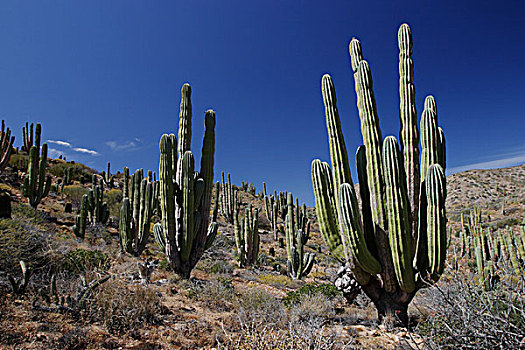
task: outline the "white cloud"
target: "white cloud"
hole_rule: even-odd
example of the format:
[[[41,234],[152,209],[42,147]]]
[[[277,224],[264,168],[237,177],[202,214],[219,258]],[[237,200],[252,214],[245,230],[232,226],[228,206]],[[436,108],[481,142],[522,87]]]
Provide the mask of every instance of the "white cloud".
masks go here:
[[[60,155],[64,156],[64,152],[58,150],[53,148],[49,148],[48,151],[48,157],[51,158],[55,158],[53,159],[59,158]]]
[[[92,155],[99,155],[99,153],[97,151],[91,150],[85,148],[81,148],[77,147],[72,149],[77,152],[84,153]]]
[[[72,146],[69,142],[58,140],[47,140],[48,143],[56,144],[62,146],[71,148]]]
[[[140,145],[137,143],[141,143],[140,139],[136,138],[135,137],[134,141],[129,141],[120,143],[116,141],[108,141],[107,140],[106,145],[111,148],[112,151],[129,151],[138,149]]]
[[[451,168],[447,169],[447,173],[456,173],[474,169],[490,169],[508,167],[518,165],[525,163],[525,152],[524,154],[520,154],[494,160],[476,163]]]

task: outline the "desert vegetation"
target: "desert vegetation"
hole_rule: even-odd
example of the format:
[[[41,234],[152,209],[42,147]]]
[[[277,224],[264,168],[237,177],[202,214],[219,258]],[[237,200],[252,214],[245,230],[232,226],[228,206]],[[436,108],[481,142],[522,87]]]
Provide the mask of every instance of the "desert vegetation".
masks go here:
[[[41,143],[42,124],[27,123],[22,127],[23,143],[15,149],[13,134],[2,120],[0,144],[0,346],[6,349],[351,349],[373,348],[392,349],[521,348],[525,346],[525,204],[523,193],[525,166],[483,172],[469,171],[445,177],[446,160],[445,133],[438,125],[437,102],[427,95],[418,124],[414,95],[411,29],[404,23],[398,30],[401,133],[398,141],[394,136],[382,137],[369,64],[364,59],[361,43],[354,37],[349,46],[363,140],[356,153],[358,183],[354,187],[332,76],[324,75],[321,82],[332,164],[314,159],[311,170],[315,208],[309,208],[287,190],[259,187],[247,181],[235,186],[226,170],[215,183],[215,112],[209,109],[199,121],[205,123],[199,167],[191,148],[193,115],[190,84],[182,85],[177,135],[171,133],[160,136],[159,171],[139,169],[131,173],[127,167],[112,174],[110,162],[102,173],[71,160],[48,158],[46,143]]]

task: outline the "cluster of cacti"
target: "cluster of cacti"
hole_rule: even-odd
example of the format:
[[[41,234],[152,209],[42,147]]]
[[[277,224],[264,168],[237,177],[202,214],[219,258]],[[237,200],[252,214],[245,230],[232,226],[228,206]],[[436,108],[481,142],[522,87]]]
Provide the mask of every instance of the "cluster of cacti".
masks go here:
[[[64,172],[61,184],[60,185],[60,189],[62,193],[63,191],[65,186],[71,185],[72,183],[72,171],[73,171],[72,167],[68,167],[64,169]]]
[[[37,122],[35,130],[32,122],[29,127],[27,121],[25,126],[22,130],[23,138],[23,144],[20,149],[24,152],[29,153],[32,147],[35,145],[39,148],[40,147],[41,133],[41,124]]]
[[[11,130],[5,127],[5,123],[3,119],[2,122],[0,132],[0,172],[2,172],[8,164],[12,150],[12,147],[15,137],[11,135]]]
[[[191,88],[189,84],[183,84],[182,91],[178,138],[173,134],[163,134],[160,141],[160,162],[159,169],[160,191],[162,218],[162,235],[165,242],[165,250],[169,264],[174,271],[184,278],[189,278],[192,270],[201,257],[204,251],[211,243],[215,236],[208,233],[208,227],[211,197],[214,176],[215,128],[215,112],[211,110],[205,111],[205,127],[202,151],[200,172],[195,172],[194,157],[190,149],[191,143],[191,120],[192,116],[191,99]]]
[[[274,240],[278,240],[277,220],[278,214],[278,204],[275,200],[275,196],[268,196],[266,190],[266,185],[263,181],[263,195],[265,206],[265,210],[268,221],[270,222],[274,238]]]
[[[108,207],[107,202],[104,202],[104,190],[102,184],[98,182],[97,175],[93,174],[92,179],[92,188],[88,191],[87,198],[88,207],[87,208],[89,215],[90,220],[92,224],[100,223],[105,224],[109,218],[109,211]]]
[[[437,281],[444,269],[447,245],[445,208],[446,182],[444,173],[445,161],[444,133],[437,125],[437,110],[433,96],[427,96],[421,119],[421,139],[418,132],[413,80],[412,43],[410,28],[404,23],[398,33],[400,55],[399,74],[401,132],[400,130],[401,152],[397,140],[392,136],[382,138],[373,90],[371,72],[368,64],[362,57],[361,43],[353,38],[349,47],[364,146],[359,147],[356,155],[362,209],[360,210],[351,177],[349,163],[336,102],[335,88],[329,74],[322,77],[322,92],[324,101],[332,167],[318,160],[312,161],[312,179],[318,220],[323,239],[334,256],[350,265],[353,276],[376,307],[380,317],[390,313],[398,316],[401,321],[408,322],[407,309],[417,290]],[[419,138],[422,146],[421,161],[419,165]]]
[[[48,174],[46,178],[47,158],[47,145],[45,142],[42,146],[41,155],[39,155],[40,147],[40,124],[37,124],[37,135],[35,144],[31,146],[29,153],[29,160],[27,174],[21,187],[21,192],[24,197],[27,197],[31,206],[36,209],[41,200],[48,195],[51,185],[51,178]],[[32,126],[31,128],[31,136],[32,134]]]
[[[259,209],[257,208],[252,212],[252,205],[250,204],[245,209],[241,218],[239,218],[241,210],[237,207],[235,211],[234,222],[234,232],[237,250],[237,254],[240,266],[243,267],[256,264],[259,251],[259,245],[260,241],[258,229],[258,217]]]
[[[107,171],[102,171],[102,174],[101,174],[103,182],[105,183],[108,188],[112,188],[114,184],[114,177],[110,172],[110,162],[108,162],[107,165]]]
[[[247,181],[242,181],[242,183],[241,187],[243,191],[250,194],[254,196],[256,195],[256,189],[252,182],[248,183]]]
[[[288,208],[287,203],[288,192],[285,191],[277,193],[277,191],[274,191],[274,195],[267,195],[266,189],[266,185],[263,181],[263,197],[265,205],[265,209],[267,218],[271,224],[272,229],[274,236],[274,240],[278,241],[278,225],[277,225],[279,216],[283,220],[287,219],[286,218]]]
[[[79,215],[78,213],[75,217],[75,223],[72,229],[75,236],[81,239],[84,239],[86,230],[88,215],[88,206],[89,208],[88,199],[88,194],[83,194],[81,204]]]
[[[479,208],[473,208],[467,221],[463,215],[461,216],[462,227],[459,236],[461,246],[460,255],[470,260],[475,262],[476,270],[477,274],[480,278],[480,282],[487,290],[493,287],[500,278],[497,271],[503,270],[507,273],[512,270],[514,274],[522,275],[525,271],[525,232],[516,232],[510,227],[492,232],[489,227],[484,227],[482,220],[481,212]]]
[[[123,198],[120,214],[119,231],[119,239],[121,251],[130,253],[138,257],[145,248],[149,238],[151,222],[154,210],[158,201],[155,192],[155,185],[150,176],[144,178],[142,169],[138,169],[131,177],[131,189],[125,192],[130,196]],[[129,186],[126,182],[125,187]]]
[[[287,259],[287,266],[288,274],[294,279],[300,279],[308,275],[312,268],[314,263],[315,257],[315,253],[305,253],[304,249],[310,233],[310,225],[308,217],[307,219],[306,205],[300,206],[297,198],[295,206],[294,206],[292,193],[288,193],[286,222],[285,227]]]
[[[238,190],[235,186],[231,184],[230,173],[227,174],[228,182],[225,182],[224,172],[221,173],[222,182],[221,184],[220,205],[220,210],[221,214],[229,224],[234,222],[235,210],[238,205],[240,200]]]

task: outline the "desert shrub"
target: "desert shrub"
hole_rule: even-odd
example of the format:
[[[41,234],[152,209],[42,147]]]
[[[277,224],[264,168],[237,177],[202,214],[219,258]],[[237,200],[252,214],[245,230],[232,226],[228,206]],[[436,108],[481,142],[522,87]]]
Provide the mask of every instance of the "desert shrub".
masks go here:
[[[158,316],[162,313],[161,299],[154,290],[142,285],[128,286],[119,281],[110,280],[99,287],[95,292],[93,298],[87,308],[88,320],[102,323],[110,332],[119,334],[139,327],[143,328],[149,324],[153,324]]]
[[[46,265],[48,261],[46,250],[46,240],[38,228],[17,219],[0,219],[0,270],[10,274],[15,274],[18,276],[20,270],[19,261],[23,260],[32,268],[37,268]]]
[[[28,166],[28,157],[27,155],[19,154],[12,154],[10,157],[9,161],[9,165],[13,168],[15,168],[22,171],[26,171]]]
[[[347,344],[338,343],[336,334],[325,329],[326,321],[319,318],[310,317],[306,319],[299,319],[293,315],[289,315],[281,302],[275,296],[261,289],[253,288],[243,291],[238,298],[235,310],[238,310],[231,325],[223,328],[223,333],[217,336],[217,349],[312,349],[316,350],[342,348]]]
[[[423,337],[428,347],[432,349],[464,349],[468,348],[489,349],[515,349],[522,348],[525,337],[525,290],[523,278],[517,280],[511,276],[505,277],[488,292],[480,285],[472,282],[463,276],[455,276],[447,284],[429,289],[418,303],[420,312],[427,315],[425,319],[419,323],[415,331]]]
[[[44,223],[46,220],[47,216],[44,212],[36,210],[27,204],[17,203],[16,202],[12,204],[12,217],[18,221],[28,225],[38,225]]]
[[[113,216],[120,217],[120,212],[122,199],[123,199],[122,195],[122,191],[119,189],[112,189],[110,190],[104,194],[104,201],[108,202],[108,207],[110,212],[110,216]]]
[[[234,271],[234,266],[230,263],[228,261],[220,260],[214,261],[210,260],[205,262],[208,263],[205,265],[204,270],[209,273],[212,274],[230,274]]]
[[[262,275],[257,276],[257,280],[264,284],[266,284],[281,288],[285,287],[292,288],[296,288],[300,285],[301,281],[295,281],[288,277],[283,275],[266,274],[262,274]]]
[[[321,295],[329,299],[333,299],[342,294],[340,293],[334,285],[330,284],[307,284],[294,291],[290,291],[284,299],[283,297],[283,302],[285,306],[290,307],[301,302],[306,296],[310,297],[312,296]]]
[[[75,163],[60,162],[51,166],[48,171],[53,175],[57,177],[63,177],[66,168],[72,168],[71,173],[72,180],[78,181],[82,183],[86,183],[91,181],[92,175],[95,171],[84,165],[83,164]]]
[[[218,276],[214,279],[209,281],[193,280],[183,282],[181,283],[186,283],[187,294],[190,299],[196,300],[202,302],[206,307],[218,310],[231,310],[235,296],[235,289],[230,278]]]
[[[95,270],[97,269],[105,271],[109,268],[109,261],[107,255],[99,250],[88,250],[79,248],[79,249],[72,250],[64,254],[60,258],[60,270],[66,272],[73,274],[82,274],[86,272]]]
[[[79,185],[67,185],[69,186],[64,186],[63,192],[74,205],[74,206],[79,207],[81,202],[82,198],[83,195],[88,193],[89,189]]]

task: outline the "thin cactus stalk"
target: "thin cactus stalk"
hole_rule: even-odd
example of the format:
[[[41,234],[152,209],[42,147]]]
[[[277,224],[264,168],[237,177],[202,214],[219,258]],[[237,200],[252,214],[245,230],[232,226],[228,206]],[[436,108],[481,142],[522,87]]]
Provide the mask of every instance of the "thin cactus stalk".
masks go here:
[[[152,179],[151,177],[144,178],[142,169],[138,169],[131,177],[132,197],[125,197],[121,207],[119,229],[119,234],[121,251],[129,253],[138,257],[144,251],[150,235],[150,229],[155,203]]]
[[[192,270],[201,257],[206,247],[211,246],[208,228],[214,173],[213,169],[215,148],[215,112],[211,110],[205,112],[205,127],[202,151],[200,172],[195,171],[194,157],[190,149],[191,141],[191,87],[185,83],[182,88],[182,93],[178,140],[174,134],[163,134],[160,141],[160,160],[159,171],[162,220],[162,234],[165,241],[165,250],[169,264],[175,272],[184,278],[189,278]]]
[[[123,198],[129,197],[129,181],[130,177],[129,173],[129,169],[128,167],[124,167],[124,171],[123,188]]]
[[[288,193],[286,223],[285,227],[287,259],[287,265],[288,273],[292,279],[301,279],[309,274],[313,266],[315,259],[315,253],[305,252],[305,246],[310,234],[310,224],[306,214],[306,207],[304,204],[301,208],[297,201],[294,207],[293,197],[292,193]]]
[[[111,175],[110,170],[110,162],[108,162],[107,165],[107,171],[102,171],[102,175],[101,173],[102,179],[103,181],[108,188],[112,188],[114,185],[114,175]]]
[[[421,139],[418,134],[415,105],[415,91],[413,83],[412,40],[409,25],[402,24],[398,34],[399,54],[400,113],[401,125],[400,146],[394,136],[388,136],[383,141],[373,89],[372,77],[369,65],[363,58],[361,44],[356,38],[352,39],[349,46],[363,141],[356,154],[359,183],[359,195],[362,205],[360,210],[350,173],[349,163],[338,110],[334,83],[329,75],[323,76],[322,87],[329,141],[332,170],[329,164],[316,159],[312,163],[312,179],[317,213],[321,234],[330,252],[342,263],[346,263],[351,278],[355,279],[376,307],[380,318],[389,313],[396,315],[404,324],[408,322],[407,308],[418,290],[437,281],[442,273],[445,263],[447,243],[445,209],[446,183],[444,172],[445,160],[444,133],[437,127],[437,111],[435,101],[432,97],[427,98],[421,122]],[[419,163],[419,140],[422,148],[421,163]]]
[[[0,172],[2,172],[5,168],[9,162],[9,161],[13,147],[12,147],[15,137],[11,135],[11,130],[5,127],[5,123],[3,119],[2,122],[0,132]]]
[[[40,149],[41,133],[41,124],[39,123],[36,124],[36,128],[34,128],[34,124],[32,122],[29,127],[27,121],[25,126],[22,130],[23,138],[23,144],[21,150],[29,154],[30,150],[31,150],[32,146],[36,146],[38,150]]]
[[[227,182],[225,182],[224,172],[221,173],[222,182],[221,185],[220,204],[221,202],[220,210],[221,214],[229,224],[234,222],[235,209],[238,204],[240,200],[238,190],[235,186],[231,184],[231,180],[229,172],[227,175]]]
[[[277,209],[278,205],[275,200],[275,197],[271,195],[268,197],[266,190],[266,185],[263,181],[263,195],[265,206],[265,210],[268,221],[270,222],[275,242],[278,240],[277,219],[278,213],[277,215],[278,210]]]
[[[88,215],[88,195],[84,194],[82,198],[80,210],[79,214],[75,216],[75,224],[73,227],[73,232],[75,236],[81,239],[84,239],[86,230]]]
[[[258,208],[252,211],[252,205],[250,204],[243,212],[243,216],[239,219],[240,211],[241,211],[237,206],[234,221],[234,233],[236,244],[238,257],[240,266],[243,267],[250,266],[256,264],[259,251],[259,245],[260,241],[258,229]]]
[[[92,188],[88,192],[88,196],[87,209],[89,214],[89,218],[92,225],[99,223],[105,224],[109,218],[109,211],[107,202],[103,202],[104,192],[102,185],[98,183],[97,176],[95,173],[92,177]]]
[[[12,289],[14,293],[20,295],[24,294],[27,288],[32,272],[31,268],[27,266],[25,262],[24,261],[20,261],[19,263],[21,268],[22,273],[22,277],[17,281],[15,278],[8,274],[8,279],[11,285]]]
[[[64,169],[64,172],[62,180],[60,187],[60,191],[62,192],[64,191],[64,187],[72,184],[72,167],[66,167],[68,168]]]
[[[36,209],[41,200],[48,195],[51,187],[51,178],[48,174],[46,177],[47,159],[47,145],[45,142],[42,146],[41,155],[38,154],[40,148],[35,145],[32,146],[29,153],[29,161],[27,174],[21,187],[21,192],[23,196],[27,197],[31,206]]]

